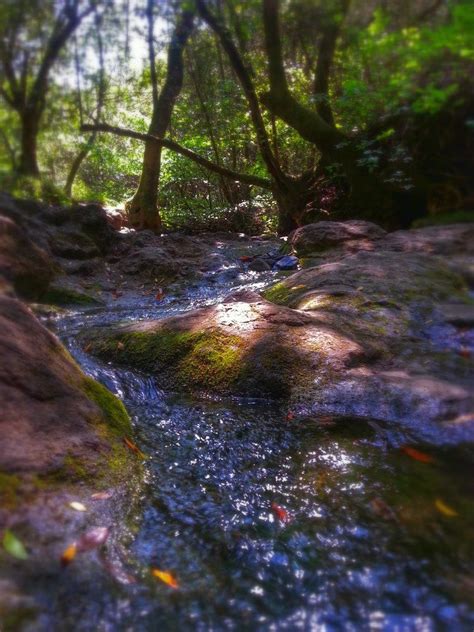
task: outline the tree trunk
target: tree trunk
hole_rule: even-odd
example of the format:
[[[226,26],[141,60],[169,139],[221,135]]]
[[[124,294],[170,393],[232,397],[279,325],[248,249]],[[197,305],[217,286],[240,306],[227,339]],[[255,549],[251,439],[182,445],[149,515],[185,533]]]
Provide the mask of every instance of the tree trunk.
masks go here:
[[[153,67],[152,76],[153,82],[153,113],[148,134],[161,138],[165,136],[170,124],[174,104],[181,90],[183,79],[183,51],[193,28],[193,12],[183,11],[170,43],[168,54],[167,73],[165,83],[158,98],[157,94],[156,77],[154,70],[154,58],[152,32],[149,36],[150,62]],[[161,228],[161,219],[158,209],[158,189],[160,174],[162,145],[152,141],[146,140],[141,176],[138,188],[132,199],[127,202],[126,209],[131,225],[141,229],[145,228],[158,232]]]
[[[145,145],[144,155],[141,175],[139,185],[132,199],[126,203],[126,208],[130,224],[136,228],[141,229],[145,228],[153,230],[157,233],[161,228],[161,217],[158,208],[158,188],[161,165],[161,156],[162,150],[161,146],[155,143],[148,141]],[[150,134],[152,129],[150,125]]]
[[[29,176],[38,177],[40,173],[37,158],[37,139],[39,128],[39,117],[33,112],[25,112],[21,117],[21,151],[18,172],[23,175]]]
[[[93,134],[86,144],[79,152],[75,159],[73,161],[69,172],[67,178],[66,183],[64,187],[64,192],[70,199],[72,196],[72,192],[74,181],[81,166],[83,162],[89,153],[94,144],[96,136],[97,135]]]

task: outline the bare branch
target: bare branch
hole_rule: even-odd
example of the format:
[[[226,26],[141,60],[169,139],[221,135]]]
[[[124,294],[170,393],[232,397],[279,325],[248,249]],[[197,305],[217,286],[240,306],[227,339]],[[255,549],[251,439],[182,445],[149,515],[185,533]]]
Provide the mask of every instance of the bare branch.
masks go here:
[[[132,138],[146,142],[149,141],[155,142],[161,146],[184,156],[206,168],[208,170],[234,180],[261,187],[268,190],[272,190],[272,183],[267,179],[248,174],[239,173],[216,164],[175,142],[168,139],[160,138],[151,134],[140,133],[127,129],[113,126],[103,123],[94,125],[88,124],[82,125],[80,129],[84,132],[104,132],[113,134],[119,136]]]

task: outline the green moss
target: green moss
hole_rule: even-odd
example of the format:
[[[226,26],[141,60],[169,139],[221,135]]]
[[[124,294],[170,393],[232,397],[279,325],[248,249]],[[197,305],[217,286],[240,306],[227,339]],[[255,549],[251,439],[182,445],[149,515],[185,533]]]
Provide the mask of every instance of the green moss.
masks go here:
[[[41,476],[41,482],[43,487],[49,487],[67,483],[82,481],[89,481],[94,478],[95,474],[94,469],[88,461],[70,453],[65,456],[61,465],[53,471]]]
[[[238,377],[241,359],[243,354],[242,341],[239,337],[224,334],[218,331],[179,332],[160,329],[156,331],[117,331],[109,337],[93,340],[92,351],[103,357],[112,358],[115,362],[158,373],[163,380],[170,376],[174,383],[191,389],[225,391]]]
[[[12,508],[16,505],[18,492],[21,482],[18,476],[1,472],[0,473],[0,507]]]
[[[58,287],[54,287],[49,288],[45,295],[42,298],[42,303],[62,306],[71,305],[100,305],[102,302],[89,295],[66,288]]]
[[[85,393],[90,399],[96,403],[103,413],[105,417],[109,431],[118,436],[130,435],[132,430],[129,416],[122,402],[105,387],[90,377],[85,377],[82,386]]]
[[[241,339],[236,336],[229,336],[218,332],[206,333],[196,340],[191,350],[180,362],[177,369],[178,379],[191,387],[210,389],[217,391],[225,391],[237,380],[241,369],[241,363],[243,352]]]
[[[267,300],[277,304],[283,305],[287,305],[292,297],[290,290],[284,282],[280,282],[269,288],[263,292],[263,297]]]

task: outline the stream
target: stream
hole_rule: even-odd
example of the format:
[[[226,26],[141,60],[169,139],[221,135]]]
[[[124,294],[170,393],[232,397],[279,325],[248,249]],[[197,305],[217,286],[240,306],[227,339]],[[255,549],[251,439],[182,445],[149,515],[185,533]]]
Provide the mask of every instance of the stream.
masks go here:
[[[57,630],[370,630],[473,630],[474,622],[472,565],[473,487],[465,472],[473,470],[468,447],[416,446],[434,457],[430,464],[409,457],[401,448],[415,443],[406,428],[351,419],[329,419],[300,423],[285,407],[265,400],[199,400],[159,390],[153,378],[100,362],[83,351],[76,338],[82,329],[128,320],[162,317],[222,300],[230,291],[245,287],[258,290],[275,280],[274,273],[241,273],[236,269],[199,281],[157,303],[153,297],[123,297],[111,307],[67,310],[56,321],[58,334],[85,371],[122,398],[134,422],[136,444],[150,457],[145,461],[146,479],[137,516],[127,542],[127,559],[133,561],[137,582],[123,585],[101,572],[77,571],[42,579],[46,619]],[[180,583],[176,591],[151,577],[150,567],[170,570]]]

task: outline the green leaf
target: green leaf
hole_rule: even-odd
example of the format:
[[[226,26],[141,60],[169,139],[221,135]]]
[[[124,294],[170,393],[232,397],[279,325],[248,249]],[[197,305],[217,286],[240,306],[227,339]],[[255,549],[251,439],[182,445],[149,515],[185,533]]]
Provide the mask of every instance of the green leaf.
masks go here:
[[[6,530],[4,534],[3,541],[3,547],[9,554],[18,559],[24,560],[28,559],[28,554],[23,544],[10,530]]]

